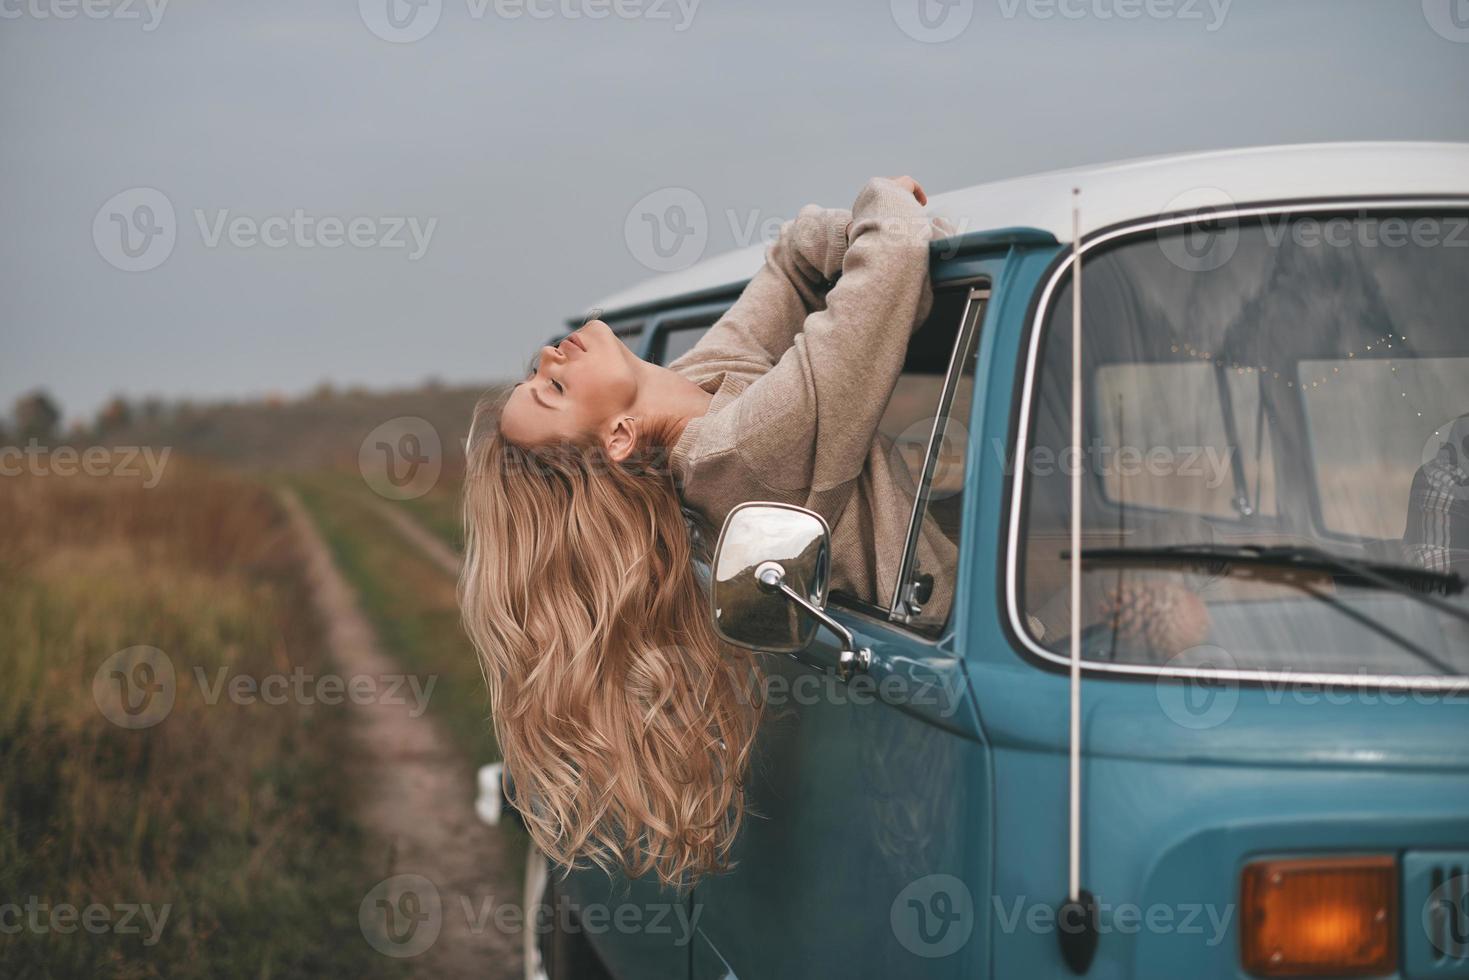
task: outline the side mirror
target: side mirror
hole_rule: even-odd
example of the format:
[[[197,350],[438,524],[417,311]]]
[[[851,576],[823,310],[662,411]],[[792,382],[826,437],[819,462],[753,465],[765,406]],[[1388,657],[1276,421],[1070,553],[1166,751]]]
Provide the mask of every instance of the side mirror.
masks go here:
[[[808,649],[818,625],[825,625],[842,639],[842,651],[835,671],[844,680],[870,666],[871,651],[854,649],[853,634],[824,611],[830,574],[830,531],[823,517],[811,511],[785,504],[751,502],[737,506],[726,518],[714,555],[711,596],[713,617],[717,633],[727,642],[762,652],[795,655]]]

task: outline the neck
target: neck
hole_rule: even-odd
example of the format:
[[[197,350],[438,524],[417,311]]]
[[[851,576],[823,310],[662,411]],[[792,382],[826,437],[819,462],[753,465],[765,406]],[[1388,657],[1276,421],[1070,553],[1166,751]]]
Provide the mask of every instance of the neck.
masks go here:
[[[636,414],[645,419],[670,419],[670,438],[676,443],[690,421],[706,414],[713,396],[688,379],[664,367],[645,363],[635,408]]]

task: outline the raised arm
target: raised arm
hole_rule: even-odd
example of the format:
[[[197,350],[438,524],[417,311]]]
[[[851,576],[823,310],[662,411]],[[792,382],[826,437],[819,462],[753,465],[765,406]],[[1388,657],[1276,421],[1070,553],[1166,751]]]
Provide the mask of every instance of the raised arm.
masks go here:
[[[746,476],[773,491],[772,497],[800,496],[819,508],[825,499],[836,509],[845,505],[845,490],[861,472],[904,361],[909,338],[931,305],[928,258],[932,229],[916,198],[923,192],[909,181],[874,179],[863,189],[855,204],[840,279],[826,296],[825,306],[807,315],[802,329],[775,365],[747,387],[727,411],[705,420],[710,447],[730,447],[703,466],[704,478],[719,480],[736,476],[718,471],[736,465]]]
[[[674,370],[714,373],[731,368],[769,370],[789,347],[809,313],[821,306],[831,282],[840,270],[847,247],[847,229],[853,218],[850,211],[807,205],[793,221],[785,222],[776,241],[767,251],[765,262],[735,303],[705,335],[695,347],[670,365]]]

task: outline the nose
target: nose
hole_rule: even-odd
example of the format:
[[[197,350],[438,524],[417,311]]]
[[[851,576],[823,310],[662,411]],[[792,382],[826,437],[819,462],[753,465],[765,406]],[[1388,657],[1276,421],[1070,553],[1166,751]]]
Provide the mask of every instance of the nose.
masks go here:
[[[541,348],[540,355],[537,359],[536,377],[555,381],[559,381],[563,369],[568,362],[568,357],[554,345]]]

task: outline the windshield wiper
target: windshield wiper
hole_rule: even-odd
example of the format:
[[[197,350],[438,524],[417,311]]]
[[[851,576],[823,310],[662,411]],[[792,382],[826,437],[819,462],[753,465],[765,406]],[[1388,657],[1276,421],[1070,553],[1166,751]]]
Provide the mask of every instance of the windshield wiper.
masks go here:
[[[1450,616],[1469,622],[1469,610],[1440,597],[1464,593],[1466,582],[1460,574],[1386,562],[1360,561],[1307,546],[1235,545],[1199,543],[1162,546],[1141,546],[1082,549],[1083,564],[1182,564],[1199,566],[1211,574],[1227,574],[1233,566],[1250,566],[1329,576],[1338,583],[1383,589],[1426,603]],[[1069,550],[1061,556],[1069,560]]]

